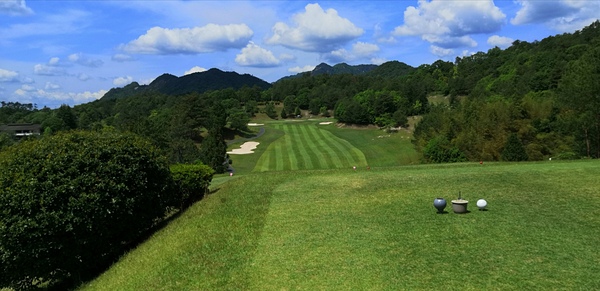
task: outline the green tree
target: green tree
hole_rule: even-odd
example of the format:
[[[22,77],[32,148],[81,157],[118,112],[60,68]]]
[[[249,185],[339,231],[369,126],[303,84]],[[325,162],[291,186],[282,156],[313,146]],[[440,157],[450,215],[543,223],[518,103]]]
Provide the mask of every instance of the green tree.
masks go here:
[[[55,116],[59,119],[63,121],[64,127],[63,129],[66,130],[76,129],[77,127],[77,119],[70,106],[63,104],[56,111]]]
[[[0,239],[0,286],[27,289],[39,284],[45,284],[70,278],[76,279],[111,263],[133,242],[156,223],[175,202],[172,192],[172,179],[166,162],[149,142],[135,135],[110,132],[87,132],[75,131],[23,142],[17,147],[12,147],[0,153]]]
[[[208,133],[207,137],[203,141],[201,145],[200,152],[200,159],[202,163],[209,166],[217,172],[215,173],[221,173],[225,172],[228,167],[226,160],[226,156],[227,146],[223,138],[221,130],[211,129]]]
[[[280,115],[282,119],[286,119],[288,116],[287,111],[286,113],[285,107],[281,109]]]
[[[230,124],[230,128],[235,130],[239,130],[243,131],[248,129],[247,125],[250,120],[250,118],[247,113],[242,110],[237,110],[235,111],[230,113],[229,117],[228,118]]]
[[[524,161],[528,160],[528,156],[526,150],[521,141],[515,133],[511,133],[508,138],[502,152],[502,159],[505,161]]]
[[[267,102],[265,106],[265,113],[268,117],[272,119],[276,119],[277,118],[277,114],[273,102]]]
[[[588,122],[579,122],[579,128],[583,136],[585,147],[585,152],[588,157],[600,158],[600,83],[597,81],[600,80],[600,48],[597,47],[584,53],[581,58],[570,63],[559,85],[560,93],[560,99],[565,106],[570,109],[575,111],[577,115],[581,116]]]

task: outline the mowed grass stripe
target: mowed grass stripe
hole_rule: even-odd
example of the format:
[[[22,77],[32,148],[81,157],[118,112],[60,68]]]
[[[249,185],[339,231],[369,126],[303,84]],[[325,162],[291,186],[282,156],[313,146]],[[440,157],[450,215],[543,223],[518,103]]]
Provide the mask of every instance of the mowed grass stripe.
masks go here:
[[[273,141],[259,158],[253,171],[257,171],[261,172],[273,170],[277,169],[277,160],[278,158],[276,153],[278,144],[286,134],[277,124],[272,127],[283,132],[283,136]]]
[[[314,145],[314,138],[310,135],[308,131],[307,126],[300,126],[299,128],[302,135],[302,143],[312,160],[314,165],[313,169],[324,169],[328,168],[328,163],[327,165],[326,159],[323,155],[321,151],[315,150]]]
[[[303,130],[307,133],[311,146],[310,150],[315,153],[322,169],[332,168],[336,168],[340,166],[338,166],[339,160],[334,160],[333,158],[334,152],[326,145],[325,141],[320,139],[315,127],[309,126],[303,126]]]
[[[289,134],[291,129],[287,128],[285,129],[286,135],[284,136],[283,155],[284,162],[286,162],[283,169],[297,170],[299,169],[298,158],[296,154],[296,146],[294,146],[293,136]]]
[[[331,141],[326,138],[317,127],[312,126],[307,128],[311,131],[316,140],[326,152],[330,159],[333,163],[332,168],[341,168],[345,166],[342,160],[338,154],[331,145]]]
[[[298,159],[299,164],[299,168],[304,169],[314,169],[313,163],[310,155],[307,150],[309,146],[304,135],[302,134],[299,126],[291,126],[289,133],[293,138],[293,142],[295,142],[295,147],[297,151],[301,158],[302,159]]]
[[[367,164],[366,159],[363,153],[355,147],[348,142],[335,136],[331,132],[317,128],[319,134],[327,141],[331,148],[337,149],[336,153],[341,159],[347,161],[341,165],[348,166],[366,166]]]

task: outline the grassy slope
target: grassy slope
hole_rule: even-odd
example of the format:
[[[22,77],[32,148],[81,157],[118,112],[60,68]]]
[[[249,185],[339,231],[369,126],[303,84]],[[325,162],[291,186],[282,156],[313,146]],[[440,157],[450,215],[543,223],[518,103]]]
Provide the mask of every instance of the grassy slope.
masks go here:
[[[600,199],[597,187],[600,165],[599,161],[553,162],[544,163],[431,165],[381,168],[371,170],[283,171],[271,174],[249,174],[222,185],[216,193],[199,202],[148,241],[130,253],[103,275],[83,288],[91,290],[179,290],[250,289],[254,290],[293,289],[520,289],[600,289],[600,256],[597,251],[600,240]],[[440,196],[451,200],[459,191],[470,201],[468,214],[436,214],[432,204],[434,198]],[[473,203],[483,197],[489,203],[489,211],[477,211]]]

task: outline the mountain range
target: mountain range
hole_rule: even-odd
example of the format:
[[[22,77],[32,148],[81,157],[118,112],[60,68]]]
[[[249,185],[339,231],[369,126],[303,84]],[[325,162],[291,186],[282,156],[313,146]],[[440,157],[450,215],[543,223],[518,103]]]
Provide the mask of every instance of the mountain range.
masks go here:
[[[212,90],[217,90],[229,88],[238,89],[246,86],[251,87],[257,86],[262,89],[267,89],[271,87],[271,84],[257,77],[247,74],[240,74],[236,72],[225,72],[215,68],[202,72],[193,73],[179,77],[169,74],[164,74],[158,77],[147,85],[141,85],[136,82],[131,83],[123,87],[111,89],[101,98],[105,100],[110,99],[116,99],[144,92],[157,92],[168,95],[182,95],[194,92],[201,93]],[[401,62],[395,61],[391,61],[380,65],[369,65],[365,64],[357,65],[350,65],[342,63],[331,66],[325,63],[321,63],[311,71],[284,77],[279,80],[301,77],[306,74],[313,76],[327,74],[331,75],[338,74],[367,75],[385,77],[391,77],[405,75],[415,70],[415,68]]]

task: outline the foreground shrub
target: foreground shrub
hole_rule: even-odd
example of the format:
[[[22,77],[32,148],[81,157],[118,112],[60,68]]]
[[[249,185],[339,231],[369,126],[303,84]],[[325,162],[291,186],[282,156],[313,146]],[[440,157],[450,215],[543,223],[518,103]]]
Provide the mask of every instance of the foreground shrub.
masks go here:
[[[211,167],[203,164],[178,164],[170,166],[171,172],[176,186],[179,191],[180,196],[181,208],[184,209],[190,206],[192,203],[202,199],[207,192],[215,172]]]
[[[0,248],[0,287],[9,286],[19,289],[72,277],[76,278],[110,262],[123,251],[127,244],[137,239],[160,218],[164,216],[165,210],[174,203],[170,193],[172,182],[168,166],[159,157],[156,150],[147,142],[136,136],[129,134],[86,132],[71,132],[22,143],[7,149],[0,154]]]

